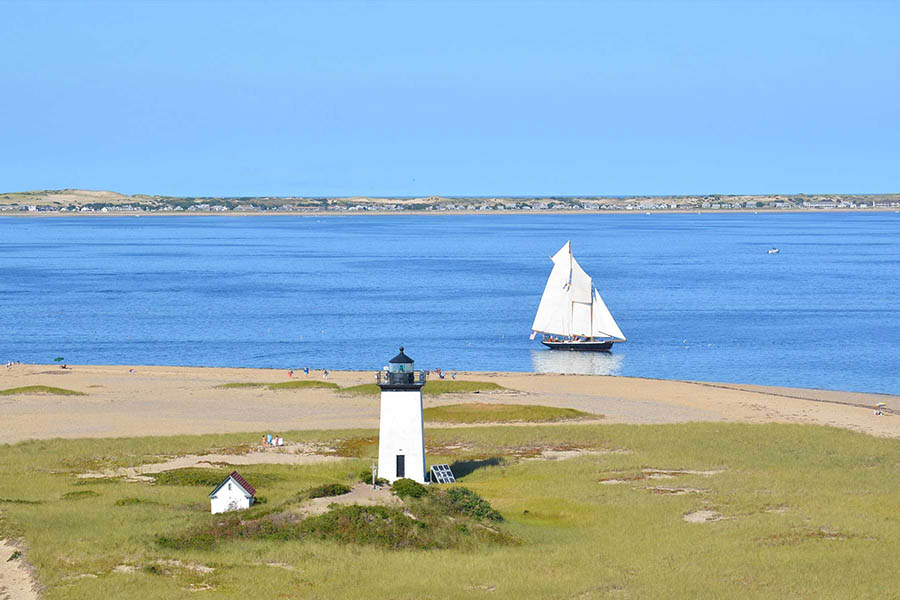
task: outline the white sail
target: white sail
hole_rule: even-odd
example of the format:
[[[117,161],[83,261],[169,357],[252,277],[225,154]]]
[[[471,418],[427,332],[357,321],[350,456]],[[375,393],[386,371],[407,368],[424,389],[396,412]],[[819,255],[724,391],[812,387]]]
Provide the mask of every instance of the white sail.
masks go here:
[[[571,257],[571,274],[570,297],[573,302],[584,303],[590,305],[592,301],[592,292],[593,286],[591,277],[585,272],[573,257]]]
[[[569,336],[571,327],[571,312],[568,289],[570,273],[567,243],[553,258],[554,265],[544,290],[539,307],[532,326],[532,330],[551,334]]]
[[[592,305],[590,303],[572,302],[572,318],[571,335],[575,335],[589,337],[592,335],[591,330]]]
[[[616,338],[625,341],[625,337],[596,289],[594,291],[594,300],[592,310],[592,337],[607,337]]]

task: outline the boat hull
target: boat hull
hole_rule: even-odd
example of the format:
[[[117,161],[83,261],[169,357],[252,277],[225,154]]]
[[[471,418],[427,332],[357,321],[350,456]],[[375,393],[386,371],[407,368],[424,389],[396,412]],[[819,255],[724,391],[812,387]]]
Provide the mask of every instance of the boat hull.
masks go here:
[[[542,344],[552,350],[582,351],[583,352],[610,352],[615,341],[614,340],[594,341],[569,341],[553,342],[542,339]]]

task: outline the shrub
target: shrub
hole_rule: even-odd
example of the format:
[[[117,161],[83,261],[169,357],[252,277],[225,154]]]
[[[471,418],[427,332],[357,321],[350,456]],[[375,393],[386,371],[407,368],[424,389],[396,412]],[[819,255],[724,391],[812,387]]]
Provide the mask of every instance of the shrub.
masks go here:
[[[359,472],[358,478],[361,483],[372,484],[372,477],[373,473],[371,468],[366,468]],[[388,484],[387,480],[376,476],[376,485],[380,486]]]
[[[476,492],[464,487],[452,487],[446,491],[446,496],[452,507],[461,513],[472,517],[476,519],[485,519],[495,521],[502,521],[502,516],[488,502],[479,496]]]
[[[420,498],[425,496],[428,492],[427,488],[421,484],[413,480],[406,478],[402,478],[395,481],[391,487],[391,492],[401,498]]]
[[[313,498],[330,497],[343,495],[348,493],[351,491],[350,487],[340,483],[328,483],[312,488],[306,492],[306,496],[311,499]]]

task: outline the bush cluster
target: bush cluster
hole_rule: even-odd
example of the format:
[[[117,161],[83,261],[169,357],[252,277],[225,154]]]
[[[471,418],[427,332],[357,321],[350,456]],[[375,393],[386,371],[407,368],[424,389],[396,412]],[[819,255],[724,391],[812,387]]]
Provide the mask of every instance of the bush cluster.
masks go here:
[[[372,468],[366,468],[359,472],[358,479],[360,482],[370,484],[371,486],[372,480]],[[376,476],[376,485],[380,486],[388,484],[387,480]]]
[[[351,488],[346,485],[339,483],[327,483],[307,490],[306,495],[309,499],[316,498],[338,496],[346,494],[350,492]]]
[[[446,496],[452,507],[461,513],[472,517],[476,519],[485,519],[493,521],[502,521],[502,516],[488,502],[479,496],[476,492],[464,487],[452,487],[446,491]]]
[[[401,498],[423,498],[428,492],[427,488],[423,485],[413,480],[406,478],[397,479],[392,485],[391,490],[393,494]]]

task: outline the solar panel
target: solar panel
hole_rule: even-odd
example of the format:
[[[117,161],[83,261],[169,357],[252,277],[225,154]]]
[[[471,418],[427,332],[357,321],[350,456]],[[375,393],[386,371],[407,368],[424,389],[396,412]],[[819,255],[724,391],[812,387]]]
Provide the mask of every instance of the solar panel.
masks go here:
[[[433,465],[431,469],[432,477],[432,481],[439,483],[455,483],[456,481],[455,477],[451,470],[449,465],[445,464],[441,464],[437,465]]]

